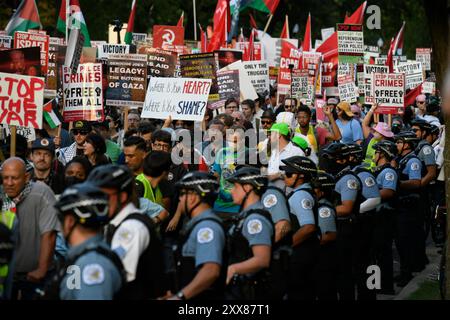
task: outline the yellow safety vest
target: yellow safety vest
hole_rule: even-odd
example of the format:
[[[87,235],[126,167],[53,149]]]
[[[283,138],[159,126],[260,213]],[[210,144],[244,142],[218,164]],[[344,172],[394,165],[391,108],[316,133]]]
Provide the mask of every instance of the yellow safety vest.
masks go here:
[[[363,161],[371,170],[376,167],[376,165],[374,161],[375,154],[375,150],[373,148],[374,145],[379,142],[379,141],[373,138],[372,138],[369,143],[367,147],[366,154],[364,161]]]
[[[312,147],[313,151],[317,153],[318,151],[318,143],[315,135],[314,128],[312,125],[309,125],[309,128],[306,136],[309,143]],[[295,131],[297,132],[295,133],[301,133],[300,127],[297,127]]]
[[[13,212],[9,211],[4,211],[6,212],[0,212],[0,223],[2,223],[6,225],[10,230],[12,230],[16,216]],[[1,265],[0,268],[0,296],[3,295],[4,289],[4,284],[8,275],[9,270],[8,265]]]
[[[140,181],[144,186],[144,198],[146,198],[153,202],[163,206],[163,203],[162,198],[163,200],[162,194],[158,186],[157,186],[155,190],[154,191],[150,183],[144,174],[142,173],[136,177],[136,180]]]

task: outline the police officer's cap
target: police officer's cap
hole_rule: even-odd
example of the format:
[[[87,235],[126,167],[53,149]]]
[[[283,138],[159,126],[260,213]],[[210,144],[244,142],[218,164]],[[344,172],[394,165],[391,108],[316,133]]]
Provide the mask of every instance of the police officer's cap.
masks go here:
[[[176,183],[175,186],[180,189],[187,189],[192,190],[198,193],[201,197],[210,196],[215,196],[218,192],[219,184],[215,176],[209,173],[197,171],[192,171],[194,172],[190,172],[183,176],[183,178]]]
[[[109,221],[108,213],[109,209],[109,198],[107,194],[102,191],[102,190],[91,183],[85,182],[86,183],[77,184],[70,187],[64,191],[58,201],[56,202],[55,207],[59,212],[58,217],[62,221],[65,215],[72,214],[80,224],[87,227],[99,227],[105,224]]]
[[[398,154],[398,150],[395,143],[387,140],[383,140],[375,144],[373,147],[374,150],[381,152],[389,159],[393,159]]]
[[[133,174],[126,166],[122,165],[109,164],[96,167],[88,176],[87,180],[96,186],[102,188],[111,188],[120,191],[128,191],[130,187],[134,180]]]
[[[430,123],[423,119],[416,119],[411,121],[411,126],[417,126],[422,130],[426,130],[424,131],[430,132],[432,125]]]
[[[244,185],[245,184],[249,184],[253,186],[257,190],[262,190],[266,188],[268,183],[268,179],[266,175],[261,174],[260,169],[250,166],[241,166],[230,176],[226,180],[232,183],[236,183]]]
[[[324,189],[334,189],[336,182],[335,183],[335,178],[330,174],[323,171],[319,171],[316,177],[312,180],[312,184],[313,188]]]
[[[282,160],[281,161],[286,165],[284,166],[280,166],[280,170],[286,171],[288,172],[308,174],[313,175],[317,174],[317,167],[315,163],[310,159],[305,157],[299,156],[295,156]]]
[[[342,143],[338,142],[336,143],[332,143],[327,146],[323,149],[322,150],[322,154],[324,158],[336,160],[340,159],[344,159],[348,158],[349,154],[349,150],[348,146]]]

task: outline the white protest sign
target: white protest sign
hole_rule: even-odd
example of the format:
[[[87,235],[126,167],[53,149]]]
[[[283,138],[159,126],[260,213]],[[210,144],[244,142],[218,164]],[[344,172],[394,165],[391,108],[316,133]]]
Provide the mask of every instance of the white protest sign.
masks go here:
[[[269,67],[267,61],[248,61],[243,63],[243,67],[247,74],[253,86],[258,94],[268,93],[270,89],[269,71]]]
[[[20,135],[26,138],[28,142],[33,142],[35,139],[36,141],[36,136],[35,129],[31,127],[23,127],[17,126],[16,129],[16,134],[19,135]],[[11,131],[9,126],[6,125],[4,126],[5,130],[6,136],[11,135]]]
[[[132,36],[132,43],[135,44],[138,42],[146,42],[147,40],[147,34],[145,33],[134,33],[133,31]]]
[[[364,67],[364,74],[365,94],[364,92],[365,98],[365,103],[368,104],[372,105],[374,103],[374,99],[372,95],[372,75],[375,73],[388,73],[389,71],[389,66],[369,65],[365,64]]]
[[[103,119],[103,102],[102,79],[102,63],[88,63],[86,64],[79,64],[77,72],[72,74],[67,66],[63,66],[63,88],[64,106],[63,117],[66,122],[82,120],[91,121],[98,121]]]
[[[173,120],[202,121],[207,107],[208,97],[212,81],[211,79],[183,78],[168,78],[152,77],[150,80],[144,105],[141,116],[143,118],[166,119],[171,116]]]
[[[239,71],[240,96],[241,101],[248,99],[255,100],[258,96],[253,86],[250,78],[247,73],[241,60],[239,60],[219,70],[220,71],[240,70]]]
[[[45,80],[44,78],[27,76],[5,73],[0,73],[0,123],[31,128],[42,129],[43,107]]]
[[[359,94],[360,95],[364,95],[365,93],[365,76],[364,71],[360,72],[357,72],[356,78]]]
[[[372,94],[374,97],[374,102],[378,104],[377,113],[388,114],[395,114],[399,113],[403,111],[404,105],[405,81],[405,75],[402,73],[399,74],[395,73],[374,73],[372,80],[372,86],[373,90]]]
[[[291,88],[292,86],[291,92],[292,90],[292,97],[297,99],[299,100],[301,99],[312,100],[311,97],[306,97],[307,92],[313,93],[313,85],[311,81],[309,81],[309,79],[308,70],[302,70],[296,69],[298,70],[293,70],[292,77]],[[311,82],[311,88],[308,88],[308,86]]]
[[[416,61],[421,62],[425,71],[430,71],[431,69],[431,54],[432,52],[431,48],[416,48]]]
[[[375,59],[375,64],[378,65],[384,65],[382,66],[386,65],[387,59],[387,57],[378,57],[376,58]]]
[[[339,62],[346,63],[358,63],[362,62],[364,54],[364,45],[363,28],[361,24],[337,24],[338,51],[339,58]]]
[[[350,102],[348,103],[356,102],[359,96],[359,92],[358,88],[355,84],[351,75],[346,75],[338,78],[338,83],[339,83],[338,87],[340,100]]]
[[[422,85],[422,93],[425,94],[429,93],[427,94],[435,95],[436,90],[435,86],[435,82],[425,81]]]
[[[405,73],[406,82],[405,87],[406,90],[415,88],[419,85],[424,81],[424,77],[421,62],[409,62],[405,63],[402,63],[394,67],[395,72],[398,73]]]
[[[297,47],[298,47],[298,39],[286,39],[272,38],[264,37],[261,41],[263,48],[263,56],[270,66],[274,67],[278,67],[280,63],[281,52],[282,46],[282,40],[287,41]]]
[[[129,45],[119,44],[101,44],[98,48],[98,58],[101,59],[107,59],[110,53],[111,54],[128,54],[129,52],[130,47]]]
[[[10,49],[12,46],[12,37],[7,35],[0,35],[0,48],[5,48]]]
[[[322,39],[323,42],[327,40],[335,31],[335,28],[333,27],[329,27],[331,28],[325,28],[321,29],[321,33]]]

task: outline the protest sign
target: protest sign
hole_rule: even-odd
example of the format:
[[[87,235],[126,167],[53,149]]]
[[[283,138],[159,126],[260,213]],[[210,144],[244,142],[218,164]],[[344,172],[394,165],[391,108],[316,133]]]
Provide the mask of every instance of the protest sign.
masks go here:
[[[14,49],[8,50],[4,50],[0,51],[0,72],[33,76],[41,76],[40,53],[40,48],[36,47],[32,47],[30,48]]]
[[[360,95],[364,95],[365,93],[365,78],[364,69],[364,65],[357,65],[356,80],[358,88],[359,94]]]
[[[139,42],[144,42],[144,44],[147,40],[147,34],[145,33],[134,33],[133,31],[132,36],[132,43],[136,45]]]
[[[75,29],[71,31],[66,52],[65,62],[64,65],[69,67],[70,73],[77,73],[78,67],[82,53],[84,41],[84,36],[80,29]]]
[[[337,24],[338,49],[339,63],[354,63],[358,64],[363,62],[364,51],[364,47],[363,26],[360,24]]]
[[[297,99],[298,100],[306,98],[307,92],[308,94],[309,77],[308,70],[294,70],[292,74],[292,84],[291,82],[292,90],[292,97]],[[307,98],[311,101],[310,97]]]
[[[317,121],[321,121],[324,122],[326,117],[324,112],[323,109],[326,105],[327,103],[325,99],[316,99],[315,102],[316,117]]]
[[[0,73],[0,123],[10,125],[42,129],[43,105],[45,82],[44,78],[4,73]]]
[[[36,141],[36,133],[34,128],[30,127],[26,127],[16,126],[16,134],[25,137],[27,140],[27,142],[33,142],[35,139]],[[7,125],[4,125],[5,132],[6,136],[11,135],[11,127]]]
[[[355,73],[356,69],[355,68],[355,64],[345,63],[339,63],[338,67],[338,71],[337,75],[338,79],[338,83],[339,83],[339,79],[340,77],[351,76],[354,81],[355,77]]]
[[[217,70],[219,70],[237,61],[242,60],[242,55],[243,55],[242,51],[227,49],[220,49],[222,50],[215,51],[215,57],[217,66]]]
[[[389,71],[389,67],[387,66],[369,65],[365,64],[364,67],[364,75],[365,93],[364,91],[365,99],[365,103],[368,104],[372,105],[374,102],[374,98],[372,94],[372,77],[374,73],[388,73]]]
[[[424,81],[424,76],[421,62],[409,62],[405,63],[402,63],[394,67],[395,72],[398,73],[404,73],[406,81],[405,86],[406,90],[415,88],[419,85]]]
[[[263,52],[262,50],[262,46],[260,42],[254,42],[253,46],[254,48],[253,53],[253,57],[254,61],[257,61],[264,60]],[[236,42],[235,47],[237,49],[243,52],[249,48],[249,42]]]
[[[331,28],[325,28],[321,29],[321,34],[322,40],[323,42],[327,40],[330,36],[332,36],[335,31],[335,28],[333,27],[329,27]]]
[[[359,96],[359,92],[358,88],[355,84],[352,75],[344,75],[339,77],[338,78],[338,84],[339,96],[341,101],[346,101],[350,103],[356,102]]]
[[[289,94],[290,90],[291,82],[291,71],[300,67],[301,52],[294,46],[287,41],[283,41],[282,50],[280,60],[280,67],[278,76],[277,97],[277,103],[280,104],[284,102],[285,96]]]
[[[282,48],[282,41],[287,41],[298,49],[298,39],[287,39],[273,38],[265,37],[261,39],[261,43],[263,50],[263,55],[265,59],[269,64],[269,66],[275,67],[279,67],[280,63],[280,59]]]
[[[314,84],[315,90],[314,95],[320,95],[322,90],[322,70],[321,66],[322,58],[322,54],[319,52],[303,52],[302,56],[303,62],[303,68],[307,69],[309,73],[310,81]]]
[[[63,85],[64,95],[63,93],[64,102],[63,117],[66,122],[82,120],[91,121],[103,121],[103,106],[102,83],[102,65],[99,63],[89,63],[87,64],[79,64],[78,70],[75,74],[71,74],[70,69],[66,66],[63,67]]]
[[[219,100],[218,87],[217,82],[216,69],[216,65],[214,53],[200,53],[202,54],[181,55],[179,58],[180,62],[181,76],[185,78],[194,78],[211,79],[212,81],[211,87],[209,93],[209,100],[213,102]]]
[[[422,85],[422,93],[424,94],[428,94],[435,95],[436,91],[436,89],[435,82],[425,81]]]
[[[166,44],[162,46],[162,49],[168,51],[175,53],[178,55],[182,55],[191,54],[193,50],[184,45],[170,45]]]
[[[338,57],[335,55],[328,56],[330,57],[325,56],[323,57],[321,65],[321,73],[322,85],[324,88],[333,87],[335,86],[335,80],[337,76],[338,62]]]
[[[166,119],[170,116],[174,120],[197,121],[202,121],[207,107],[208,97],[212,83],[211,79],[179,78],[151,78],[149,83],[145,101],[141,116],[143,118]]]
[[[109,44],[103,44],[98,47],[98,58],[101,59],[107,59],[110,54],[129,54],[130,52],[130,46],[125,44],[111,44],[107,43]]]
[[[101,47],[102,45],[106,45],[107,43],[108,42],[103,40],[97,41],[91,40],[91,45],[93,48],[97,48],[97,49]]]
[[[239,61],[233,63],[218,71],[222,71],[237,70],[239,71],[239,79],[240,99],[242,101],[248,99],[255,100],[258,96],[251,82],[250,78],[244,68],[243,62],[239,60]]]
[[[376,58],[375,59],[375,64],[378,65],[382,65],[382,66],[386,65],[387,59],[387,57],[378,57]]]
[[[0,35],[0,48],[10,49],[12,46],[12,37],[7,35]]]
[[[267,61],[247,61],[242,63],[243,67],[247,74],[254,88],[257,93],[263,95],[268,94],[270,89],[269,74],[269,69]]]
[[[41,74],[46,76],[48,69],[48,62],[49,40],[49,36],[42,34],[35,34],[27,32],[18,32],[18,31],[14,33],[14,48],[18,48],[40,47],[40,56]]]
[[[399,74],[393,73],[374,73],[372,76],[372,95],[374,98],[374,102],[379,105],[375,113],[388,114],[397,114],[402,112],[404,107],[405,80],[405,76],[403,73]]]
[[[431,57],[432,49],[430,48],[416,48],[416,61],[421,62],[423,67],[425,71],[430,71],[431,69]]]
[[[224,106],[227,99],[232,98],[236,100],[239,104],[240,98],[239,73],[239,70],[231,70],[227,71],[217,71],[217,77],[219,92],[219,101],[211,105],[211,108],[216,109]]]
[[[65,45],[65,39],[63,38],[54,37],[50,37],[49,40],[49,45]]]
[[[56,97],[57,83],[58,74],[57,61],[57,51],[58,53],[59,44],[50,43],[49,48],[49,60],[47,76],[46,80],[45,95],[46,98],[52,98]]]
[[[159,25],[153,25],[153,46],[156,48],[163,48],[164,45],[183,46],[184,44],[184,27],[173,26]]]
[[[107,70],[108,87],[106,93],[106,104],[112,106],[128,107],[135,108],[142,107],[144,102],[147,85],[147,55],[131,54],[110,54],[108,60],[108,72]]]
[[[177,64],[177,57],[176,53],[155,48],[152,48],[146,45],[142,46],[139,46],[138,50],[137,50],[139,54],[145,54],[148,59],[148,69],[147,73],[148,79],[151,77],[174,77]]]

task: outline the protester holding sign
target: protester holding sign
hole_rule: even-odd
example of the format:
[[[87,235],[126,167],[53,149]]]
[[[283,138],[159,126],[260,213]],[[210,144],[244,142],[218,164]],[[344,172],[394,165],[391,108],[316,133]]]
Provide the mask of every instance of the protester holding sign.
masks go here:
[[[360,123],[353,118],[354,116],[351,110],[350,104],[347,102],[341,102],[336,106],[336,110],[338,118],[336,121],[336,123],[340,130],[342,138],[341,143],[349,144],[350,143],[355,143],[360,145],[363,141],[363,134],[362,129]]]

